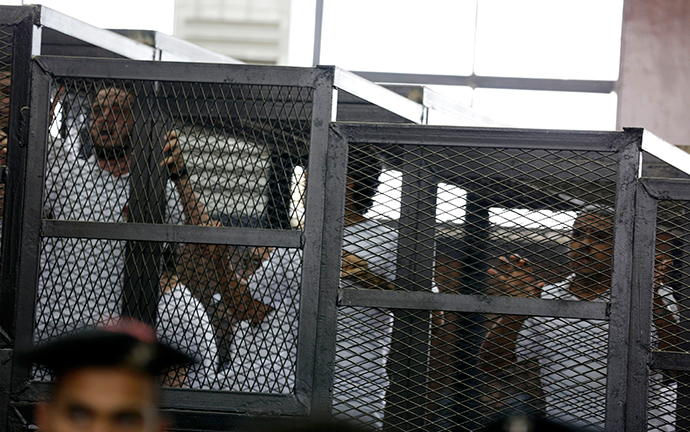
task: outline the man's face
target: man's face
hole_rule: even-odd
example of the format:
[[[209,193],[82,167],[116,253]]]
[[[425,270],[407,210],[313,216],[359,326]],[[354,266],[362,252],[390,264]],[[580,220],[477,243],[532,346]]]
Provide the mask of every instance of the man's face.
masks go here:
[[[583,214],[578,217],[574,224],[569,255],[571,268],[575,273],[583,275],[589,275],[599,273],[610,277],[612,258],[613,224],[610,218],[595,214]]]
[[[131,111],[133,107],[133,96],[125,90],[113,88],[107,88],[100,91],[97,95],[92,105],[92,111],[91,134],[94,146],[106,149],[122,148],[127,146],[134,123]]]
[[[120,368],[93,367],[75,370],[61,377],[52,400],[37,407],[37,422],[41,431],[48,432],[125,431],[130,432],[159,431],[164,429],[156,407],[156,388],[152,378],[143,374]]]

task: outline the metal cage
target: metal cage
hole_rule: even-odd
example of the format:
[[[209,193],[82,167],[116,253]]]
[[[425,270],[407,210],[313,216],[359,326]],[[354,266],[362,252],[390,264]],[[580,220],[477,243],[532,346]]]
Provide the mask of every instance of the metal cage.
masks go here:
[[[430,110],[444,111],[462,123],[489,122],[424,93],[422,105],[404,97],[410,89],[391,91],[335,67],[300,68],[29,56],[36,16],[29,14],[12,28],[13,54],[0,57],[1,65],[12,65],[9,122],[0,301],[0,409],[7,430],[26,430],[33,403],[48,391],[49,372],[20,364],[13,352],[112,317],[132,316],[156,326],[160,335],[203,357],[194,369],[173,373],[163,392],[163,408],[173,415],[179,430],[241,430],[253,421],[335,417],[373,430],[477,430],[505,413],[540,414],[608,430],[684,430],[687,419],[686,275],[688,155],[636,128],[608,133],[428,125]]]

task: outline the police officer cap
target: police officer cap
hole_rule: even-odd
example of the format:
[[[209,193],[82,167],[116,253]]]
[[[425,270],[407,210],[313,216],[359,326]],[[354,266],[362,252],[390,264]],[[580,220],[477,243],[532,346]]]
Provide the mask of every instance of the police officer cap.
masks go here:
[[[175,349],[156,340],[155,331],[149,326],[136,320],[124,319],[117,324],[81,331],[38,346],[19,354],[21,359],[27,363],[36,363],[49,368],[57,377],[69,371],[86,367],[122,367],[156,376],[176,365],[185,365],[193,362],[190,357]]]

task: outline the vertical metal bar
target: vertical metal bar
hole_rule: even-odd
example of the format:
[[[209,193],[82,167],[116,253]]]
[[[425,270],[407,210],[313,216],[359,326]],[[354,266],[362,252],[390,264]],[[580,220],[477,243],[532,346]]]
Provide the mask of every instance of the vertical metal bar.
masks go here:
[[[135,118],[135,126],[131,135],[132,145],[129,209],[131,223],[162,223],[166,206],[165,187],[165,178],[159,165],[163,158],[162,150],[165,132],[156,100],[155,89],[150,83],[135,86],[137,92],[134,112]],[[159,265],[161,252],[161,243],[130,241],[126,243],[125,256],[125,269],[123,285],[123,295],[122,314],[152,325],[156,323],[160,285]]]
[[[28,119],[28,141],[15,156],[24,161],[23,165],[17,164],[20,171],[14,173],[16,180],[24,182],[22,194],[16,197],[17,208],[21,207],[22,217],[19,225],[21,244],[18,253],[17,264],[14,338],[16,350],[25,349],[32,345],[36,303],[41,243],[41,223],[43,212],[43,198],[45,183],[46,152],[50,120],[50,90],[51,84],[49,74],[36,67],[32,67],[31,96],[29,108],[31,114]],[[15,392],[23,388],[30,375],[30,367],[16,362],[16,356],[13,360],[11,391]]]
[[[313,400],[315,358],[317,354],[315,347],[317,330],[321,268],[322,250],[323,244],[321,236],[324,231],[325,202],[327,192],[324,188],[328,173],[328,127],[334,116],[332,101],[334,90],[334,68],[323,68],[317,77],[314,92],[307,180],[306,210],[300,302],[300,308],[296,370],[296,397],[302,403],[316,416],[321,415],[326,411],[330,414],[331,399]]]
[[[39,232],[42,204],[41,196],[43,189],[42,177],[47,127],[31,129],[34,133],[43,132],[42,139],[37,145],[28,145],[31,138],[29,119],[48,121],[47,118],[30,117],[28,108],[32,102],[37,103],[38,99],[32,99],[32,55],[41,53],[35,51],[40,33],[34,25],[33,9],[26,8],[21,12],[27,14],[12,26],[10,110],[8,130],[8,152],[4,204],[2,223],[2,240],[0,258],[0,327],[14,345],[14,349],[31,344],[32,338],[40,239]],[[28,379],[30,371],[26,368],[18,369],[10,350],[6,350],[7,358],[2,359],[0,378],[0,427],[10,428],[15,416],[9,405],[12,391],[20,387],[14,381],[22,382]],[[43,103],[48,104],[48,77],[43,75],[39,85],[44,83]],[[34,116],[40,116],[41,112],[37,111]],[[40,173],[38,180],[33,176]]]
[[[320,61],[321,52],[322,32],[323,18],[324,4],[324,0],[316,0],[315,24],[314,41],[313,62],[313,66],[319,65]]]
[[[280,144],[272,146],[270,157],[270,171],[268,177],[268,199],[266,212],[270,223],[269,226],[274,229],[290,229],[289,203],[291,198],[290,181],[291,181],[290,174],[294,170],[296,156],[289,154],[289,148]]]
[[[477,367],[477,356],[483,337],[482,327],[484,318],[483,314],[465,313],[467,314],[454,314],[456,330],[455,341],[455,357],[456,383],[454,387],[455,416],[454,423],[461,426],[466,430],[475,430],[481,427],[478,411],[480,399],[480,393],[478,389],[480,385],[479,371]],[[467,195],[463,252],[461,290],[458,294],[472,294],[485,293],[488,275],[488,269],[487,242],[490,228],[489,211],[490,204],[480,196],[470,191]]]
[[[636,206],[633,255],[634,259],[631,298],[630,346],[628,366],[629,372],[627,407],[628,411],[626,431],[647,431],[647,402],[648,398],[650,346],[652,326],[653,291],[654,275],[654,264],[656,240],[656,229],[657,201],[648,194],[642,185],[638,183],[636,198]]]
[[[420,164],[428,150],[420,146],[406,153],[406,161],[403,167],[403,174],[396,282],[396,289],[407,291],[431,291],[433,270],[437,184],[424,163]],[[430,325],[430,311],[396,310],[394,316],[391,349],[388,362],[389,386],[387,391],[384,418],[384,430],[416,430],[423,427],[425,421]]]
[[[14,305],[16,290],[16,279],[19,273],[19,255],[21,244],[21,231],[23,208],[24,179],[19,177],[24,173],[29,132],[27,125],[30,112],[26,109],[30,102],[32,55],[34,33],[33,16],[28,14],[20,23],[14,25],[13,37],[10,104],[8,139],[8,155],[6,175],[5,197],[2,238],[2,253],[0,295],[0,327],[12,338],[14,333]]]
[[[633,262],[630,252],[633,248],[633,237],[635,218],[635,200],[640,163],[641,133],[637,131],[627,131],[631,136],[631,142],[618,153],[619,160],[616,190],[615,219],[613,243],[611,302],[609,329],[609,347],[607,363],[607,388],[605,429],[609,431],[626,430],[626,407],[628,375],[627,366],[629,355],[630,317]]]
[[[328,155],[324,188],[328,192],[325,197],[325,206],[322,236],[322,249],[319,306],[315,350],[314,381],[312,396],[312,418],[329,418],[332,411],[332,394],[334,375],[336,347],[337,313],[337,294],[340,277],[347,177],[347,141],[330,129],[328,145]]]

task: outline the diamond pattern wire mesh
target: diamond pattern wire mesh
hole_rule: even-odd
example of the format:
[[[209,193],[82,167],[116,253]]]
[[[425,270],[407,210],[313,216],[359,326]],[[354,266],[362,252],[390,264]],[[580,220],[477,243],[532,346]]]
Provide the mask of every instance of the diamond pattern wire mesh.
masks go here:
[[[655,272],[652,345],[652,350],[685,353],[690,353],[690,334],[687,329],[689,313],[686,290],[689,258],[687,248],[683,246],[686,242],[690,219],[689,209],[687,202],[673,201],[658,201],[657,230],[655,253]],[[669,430],[674,427],[678,430],[685,430],[690,424],[690,414],[688,400],[690,389],[687,373],[677,371],[651,370],[650,374],[648,407],[649,411],[648,426],[660,430]],[[675,416],[668,413],[669,409],[672,414],[675,409]]]
[[[80,97],[81,103],[59,104],[51,126],[52,135],[49,146],[49,171],[58,179],[48,184],[47,196],[59,205],[49,217],[60,220],[93,220],[94,212],[87,208],[63,205],[78,193],[85,202],[92,202],[104,194],[97,188],[83,186],[98,183],[103,170],[91,173],[88,158],[101,157],[100,165],[105,165],[104,158],[117,155],[120,147],[133,149],[139,141],[143,147],[162,151],[168,132],[174,132],[185,161],[190,183],[205,205],[208,214],[233,226],[261,228],[286,228],[303,225],[303,215],[292,212],[290,183],[303,181],[291,178],[295,166],[306,164],[310,128],[312,90],[307,88],[248,85],[181,83],[161,85],[154,91],[153,83],[124,81],[120,82],[65,79],[54,82],[64,100]],[[100,210],[104,221],[123,221],[128,215],[121,212],[128,196],[124,187],[108,191]],[[166,174],[164,168],[134,155],[127,168],[107,165],[106,170],[139,168],[142,177],[159,186]],[[147,202],[145,210],[156,221],[172,222],[157,203]],[[73,160],[87,167],[78,169],[82,183],[74,181],[64,184],[69,176],[65,173],[78,168],[65,165]],[[64,128],[67,119],[85,119],[78,134]],[[168,187],[166,194],[170,206],[184,207],[173,188]]]
[[[58,224],[67,221],[121,223],[185,224],[263,229],[295,229],[304,226],[304,214],[294,202],[305,201],[306,165],[310,135],[312,89],[244,84],[159,83],[152,82],[54,78],[53,86],[56,96],[48,141],[44,218]],[[43,341],[121,316],[138,316],[157,325],[159,336],[193,356],[198,361],[187,369],[169,371],[164,381],[166,385],[210,389],[283,393],[293,392],[297,320],[301,255],[297,250],[251,246],[184,244],[58,237],[45,237],[42,243],[35,340]],[[45,371],[36,370],[34,379],[50,379]],[[268,286],[285,286],[285,292],[267,292]]]
[[[341,288],[374,289],[531,297],[540,296],[544,299],[607,301],[610,288],[614,197],[617,157],[611,153],[491,148],[391,146],[382,149],[381,184],[370,208],[364,205],[363,220],[372,227],[391,231],[389,243],[380,244],[376,260],[348,252],[348,248],[370,251],[381,236],[374,231],[348,235],[348,222],[361,221],[355,203],[366,203],[366,197],[355,198],[357,183],[348,177],[343,269]],[[608,324],[604,321],[491,315],[451,312],[374,310],[386,320],[374,320],[368,308],[340,308],[333,403],[335,415],[389,430],[408,430],[410,419],[428,430],[476,430],[498,415],[513,411],[547,414],[577,424],[603,425],[606,390],[606,359],[608,344]],[[392,386],[391,380],[403,372],[408,387]],[[338,368],[349,371],[348,381],[338,381]],[[361,359],[360,351],[370,352],[371,359]],[[410,371],[409,358],[420,359]],[[348,166],[349,174],[365,170]],[[372,403],[385,392],[385,402]],[[355,336],[366,340],[354,344]]]
[[[11,64],[12,58],[13,34],[14,26],[0,25],[0,167],[6,166],[7,148],[7,137],[9,133],[9,105]],[[0,179],[0,225],[2,221],[4,213],[4,179]],[[2,238],[2,231],[0,226],[0,239]]]

